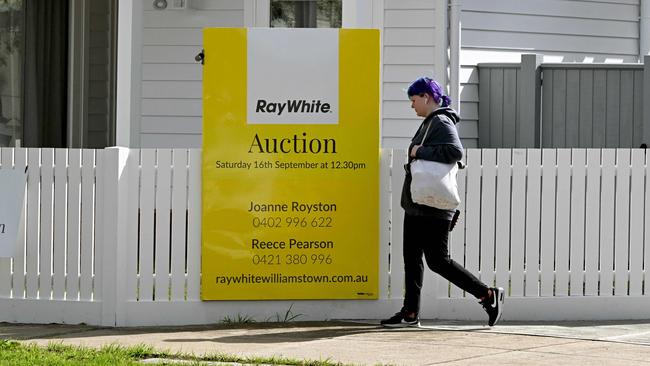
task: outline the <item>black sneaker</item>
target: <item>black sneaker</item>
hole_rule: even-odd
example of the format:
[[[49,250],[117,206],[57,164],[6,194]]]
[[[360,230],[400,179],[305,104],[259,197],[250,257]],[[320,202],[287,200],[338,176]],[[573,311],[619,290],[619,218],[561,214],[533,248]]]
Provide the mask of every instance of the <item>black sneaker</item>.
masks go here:
[[[382,320],[380,323],[382,326],[392,328],[415,327],[419,327],[420,323],[418,315],[412,318],[408,317],[408,314],[402,310],[394,314],[391,318]]]
[[[503,288],[499,287],[500,288],[490,288],[492,295],[484,300],[480,301],[480,303],[483,307],[489,316],[488,323],[489,327],[496,325],[502,315],[504,299],[504,292]]]

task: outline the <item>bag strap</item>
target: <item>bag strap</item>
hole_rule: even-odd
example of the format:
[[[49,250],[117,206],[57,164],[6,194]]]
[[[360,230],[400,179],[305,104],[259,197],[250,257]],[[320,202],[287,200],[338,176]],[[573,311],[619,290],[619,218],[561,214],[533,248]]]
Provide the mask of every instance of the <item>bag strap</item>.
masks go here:
[[[424,145],[424,143],[426,139],[429,129],[433,123],[433,119],[432,117],[427,126],[425,133],[421,142],[420,141],[420,145]]]
[[[433,120],[430,120],[425,131],[425,133],[422,140],[421,139],[420,145],[424,146],[424,143],[425,141],[430,127],[433,122]]]

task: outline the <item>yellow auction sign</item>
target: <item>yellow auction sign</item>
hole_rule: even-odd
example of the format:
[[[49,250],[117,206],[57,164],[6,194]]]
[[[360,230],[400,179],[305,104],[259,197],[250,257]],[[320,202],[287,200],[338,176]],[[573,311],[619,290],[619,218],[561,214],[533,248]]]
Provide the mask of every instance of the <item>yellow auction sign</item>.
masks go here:
[[[223,29],[204,30],[205,61],[203,78],[204,98],[202,185],[202,300],[329,299],[376,299],[378,294],[378,198],[379,132],[379,35],[377,30],[325,29]]]

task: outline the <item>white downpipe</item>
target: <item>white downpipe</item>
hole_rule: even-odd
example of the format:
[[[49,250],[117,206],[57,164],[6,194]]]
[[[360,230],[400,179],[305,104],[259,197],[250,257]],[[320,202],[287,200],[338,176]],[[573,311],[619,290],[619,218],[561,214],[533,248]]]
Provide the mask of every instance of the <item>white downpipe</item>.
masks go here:
[[[644,56],[650,55],[650,0],[640,0],[640,19],[639,23],[640,37],[639,42],[640,62],[644,62],[643,61]]]
[[[450,47],[450,96],[452,99],[452,106],[456,111],[460,113],[460,60],[461,38],[461,17],[462,5],[461,0],[449,0],[450,6],[450,23],[449,27],[450,41],[449,39]]]

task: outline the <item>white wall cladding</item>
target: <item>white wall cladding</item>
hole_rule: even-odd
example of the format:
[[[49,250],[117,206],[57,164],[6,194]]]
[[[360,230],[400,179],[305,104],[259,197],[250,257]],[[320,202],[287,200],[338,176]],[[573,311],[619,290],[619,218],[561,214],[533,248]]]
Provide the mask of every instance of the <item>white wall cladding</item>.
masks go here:
[[[202,27],[241,27],[244,23],[244,2],[233,0],[192,0],[192,9],[182,11],[166,10],[154,10],[150,1],[145,2],[143,22],[141,125],[140,147],[200,147],[202,122],[202,67],[194,61],[194,57],[202,47]],[[435,2],[430,0],[386,0],[384,12],[383,85],[383,145],[389,147],[405,147],[420,121],[410,108],[404,90],[412,80],[422,75],[436,76],[435,69],[437,29],[435,24],[436,16]]]
[[[503,0],[497,1],[463,0],[461,20],[462,27],[461,42],[461,113],[463,120],[460,135],[467,139],[478,139],[478,80],[476,64],[480,62],[520,62],[521,53],[542,53],[544,62],[603,62],[614,63],[638,61],[639,47],[639,0],[546,0],[542,2],[534,0]],[[465,143],[471,147],[477,145]]]
[[[421,119],[415,115],[406,96],[405,90],[412,81],[418,77],[425,75],[435,77],[439,77],[435,72],[436,53],[441,51],[436,48],[436,32],[440,30],[436,23],[436,1],[428,0],[385,0],[384,5],[383,56],[383,104],[382,143],[384,147],[403,148],[407,146]]]
[[[191,0],[192,9],[180,10],[153,10],[152,1],[145,1],[143,23],[141,124],[140,143],[141,147],[200,147],[202,128],[202,66],[194,61],[194,57],[202,48],[202,28],[207,27],[242,27],[244,23],[244,2],[239,0]]]
[[[639,0],[548,0],[541,3],[535,0],[501,0],[494,2],[479,0],[463,0],[460,69],[462,122],[458,126],[464,147],[476,147],[478,140],[478,77],[475,65],[480,62],[519,62],[521,53],[543,53],[545,62],[636,62],[638,57],[638,31]],[[202,48],[202,27],[240,27],[244,25],[244,2],[237,0],[192,0],[192,10],[153,10],[151,1],[145,1],[143,23],[141,123],[140,147],[200,147],[202,119],[202,67],[194,61],[194,55]],[[389,148],[404,148],[420,121],[410,108],[404,90],[412,80],[422,75],[429,75],[441,80],[440,72],[447,54],[441,47],[445,47],[446,31],[436,23],[445,18],[436,7],[447,2],[439,0],[384,0],[383,23],[382,145]]]
[[[487,2],[480,0],[463,0],[462,5],[462,48],[469,49],[515,51],[548,55],[547,62],[637,62],[639,49],[638,41],[639,35],[638,21],[639,17],[639,0],[584,1],[562,0],[547,0],[542,3],[534,0],[504,0],[493,2]],[[499,59],[484,59],[479,62],[503,62],[509,60]]]

